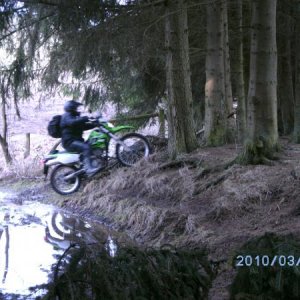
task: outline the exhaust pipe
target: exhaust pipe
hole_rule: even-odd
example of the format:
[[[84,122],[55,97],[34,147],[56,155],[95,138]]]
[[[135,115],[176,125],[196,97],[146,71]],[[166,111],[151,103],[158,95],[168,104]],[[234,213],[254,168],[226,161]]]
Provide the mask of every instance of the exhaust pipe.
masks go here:
[[[80,175],[84,173],[85,172],[82,168],[81,170],[79,170],[64,177],[65,180],[68,180],[73,178],[77,176],[78,175]]]

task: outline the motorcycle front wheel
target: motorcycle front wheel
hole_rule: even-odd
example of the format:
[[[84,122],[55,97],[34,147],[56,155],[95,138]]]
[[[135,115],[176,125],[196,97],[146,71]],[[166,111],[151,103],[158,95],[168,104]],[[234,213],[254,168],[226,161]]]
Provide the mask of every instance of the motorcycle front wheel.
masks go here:
[[[53,170],[50,177],[50,182],[53,189],[58,193],[62,195],[66,195],[71,194],[79,190],[81,184],[81,180],[79,176],[78,175],[70,179],[66,179],[65,177],[77,171],[75,167],[63,165],[57,165]]]
[[[116,147],[116,156],[120,163],[124,165],[125,166],[131,166],[133,165],[142,159],[148,157],[150,153],[150,145],[148,141],[143,135],[136,133],[131,133],[124,135],[121,139],[121,143],[118,143]]]

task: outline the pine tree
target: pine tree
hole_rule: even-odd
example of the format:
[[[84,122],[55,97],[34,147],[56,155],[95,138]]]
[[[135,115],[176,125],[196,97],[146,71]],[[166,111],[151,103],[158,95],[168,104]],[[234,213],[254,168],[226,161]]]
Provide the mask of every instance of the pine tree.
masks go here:
[[[278,148],[277,106],[277,56],[276,33],[276,0],[252,0],[251,45],[250,70],[250,75],[248,97],[248,136],[244,148],[243,161],[249,163],[258,163],[265,162],[273,157],[274,153]]]

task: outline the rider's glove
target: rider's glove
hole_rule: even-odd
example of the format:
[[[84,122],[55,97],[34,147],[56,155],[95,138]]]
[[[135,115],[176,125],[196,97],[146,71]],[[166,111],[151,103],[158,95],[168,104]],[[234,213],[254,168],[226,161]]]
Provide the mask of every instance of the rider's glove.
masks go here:
[[[88,120],[90,124],[92,124],[96,126],[99,124],[97,119],[93,118],[89,118]]]

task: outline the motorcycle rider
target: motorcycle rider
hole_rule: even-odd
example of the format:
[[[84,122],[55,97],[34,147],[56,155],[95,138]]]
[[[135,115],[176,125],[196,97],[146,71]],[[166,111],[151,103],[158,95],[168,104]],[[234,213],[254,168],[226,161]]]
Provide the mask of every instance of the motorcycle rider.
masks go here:
[[[64,110],[65,112],[62,116],[60,124],[62,136],[62,145],[67,151],[74,152],[82,153],[84,158],[84,169],[88,175],[92,174],[100,168],[94,168],[91,163],[92,147],[87,143],[85,143],[82,137],[83,131],[91,129],[97,126],[89,122],[89,118],[86,116],[81,117],[78,108],[84,104],[71,100],[64,103]]]

